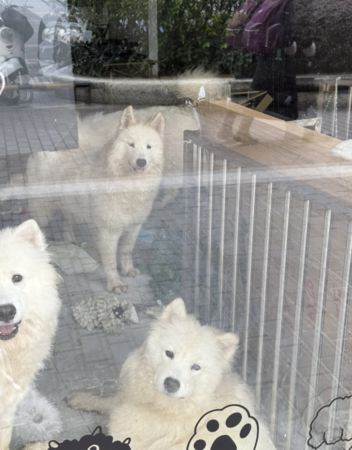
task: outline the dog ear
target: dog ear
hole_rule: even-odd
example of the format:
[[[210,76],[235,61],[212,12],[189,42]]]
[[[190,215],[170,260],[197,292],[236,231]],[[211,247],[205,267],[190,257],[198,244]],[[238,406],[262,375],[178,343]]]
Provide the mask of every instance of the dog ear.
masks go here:
[[[36,221],[32,219],[29,219],[18,226],[15,230],[14,235],[29,242],[37,248],[43,251],[46,247],[45,238],[38,225]]]
[[[136,124],[136,120],[134,114],[133,108],[132,106],[128,106],[123,112],[122,116],[121,116],[119,128],[121,130],[125,129],[132,125]]]
[[[174,300],[167,306],[166,306],[162,314],[160,319],[164,321],[170,322],[174,317],[182,318],[187,316],[186,307],[184,301],[180,298],[178,298]]]
[[[160,135],[163,135],[165,123],[163,115],[159,112],[150,124],[150,126],[156,130]]]
[[[217,336],[217,342],[222,352],[224,357],[227,361],[231,361],[234,356],[234,355],[237,350],[239,342],[239,336],[233,333],[224,333],[226,334],[221,334]]]

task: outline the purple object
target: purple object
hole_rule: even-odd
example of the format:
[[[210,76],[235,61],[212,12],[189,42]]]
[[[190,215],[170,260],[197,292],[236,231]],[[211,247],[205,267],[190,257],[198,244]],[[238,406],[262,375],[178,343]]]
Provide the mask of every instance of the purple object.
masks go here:
[[[255,11],[250,20],[246,23],[243,35],[243,48],[251,52],[267,54],[271,53],[277,48],[283,48],[288,46],[293,43],[293,38],[291,28],[291,18],[289,17],[292,12],[291,9],[292,4],[290,0],[265,0]]]
[[[228,23],[226,35],[226,40],[228,47],[234,50],[244,50],[243,41],[243,35],[246,25],[256,10],[261,4],[261,0],[246,0],[237,10],[234,15],[233,19]]]

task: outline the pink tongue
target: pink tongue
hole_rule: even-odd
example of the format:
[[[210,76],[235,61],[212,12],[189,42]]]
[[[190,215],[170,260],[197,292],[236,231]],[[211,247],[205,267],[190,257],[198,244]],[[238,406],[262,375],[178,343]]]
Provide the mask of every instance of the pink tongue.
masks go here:
[[[139,173],[141,173],[145,170],[143,169],[137,169],[135,170]]]
[[[0,334],[3,335],[9,335],[13,332],[15,327],[14,324],[10,324],[12,325],[8,325],[0,326]]]

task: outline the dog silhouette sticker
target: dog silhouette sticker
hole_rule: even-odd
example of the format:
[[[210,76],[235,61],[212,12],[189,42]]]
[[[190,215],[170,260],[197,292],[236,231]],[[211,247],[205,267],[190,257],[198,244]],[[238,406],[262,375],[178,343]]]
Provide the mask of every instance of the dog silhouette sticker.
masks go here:
[[[129,445],[131,441],[131,438],[126,438],[123,442],[119,441],[113,441],[112,436],[107,436],[102,432],[102,428],[99,426],[95,428],[95,429],[91,435],[87,435],[83,436],[80,440],[66,440],[61,443],[54,441],[49,441],[49,450],[131,450]]]
[[[338,397],[333,400],[327,405],[322,406],[317,412],[310,425],[309,436],[307,443],[312,449],[329,450],[339,450],[341,449],[348,450],[352,449],[352,428],[350,424],[350,410],[352,406],[351,402],[352,396],[346,396],[344,397]]]

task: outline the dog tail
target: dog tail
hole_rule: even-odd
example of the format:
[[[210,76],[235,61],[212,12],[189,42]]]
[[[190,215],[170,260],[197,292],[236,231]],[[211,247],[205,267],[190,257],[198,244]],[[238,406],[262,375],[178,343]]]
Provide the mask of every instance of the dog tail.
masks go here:
[[[227,80],[220,79],[216,72],[204,70],[201,66],[197,68],[191,69],[178,76],[176,81],[176,85],[174,89],[175,93],[178,98],[183,98],[192,100],[193,102],[205,96],[209,101],[217,99],[226,99],[230,97],[230,86]]]
[[[72,408],[77,410],[81,410],[91,412],[97,412],[103,414],[108,414],[112,408],[113,402],[114,397],[103,397],[95,395],[89,392],[77,391],[72,391],[66,398],[68,405]]]

